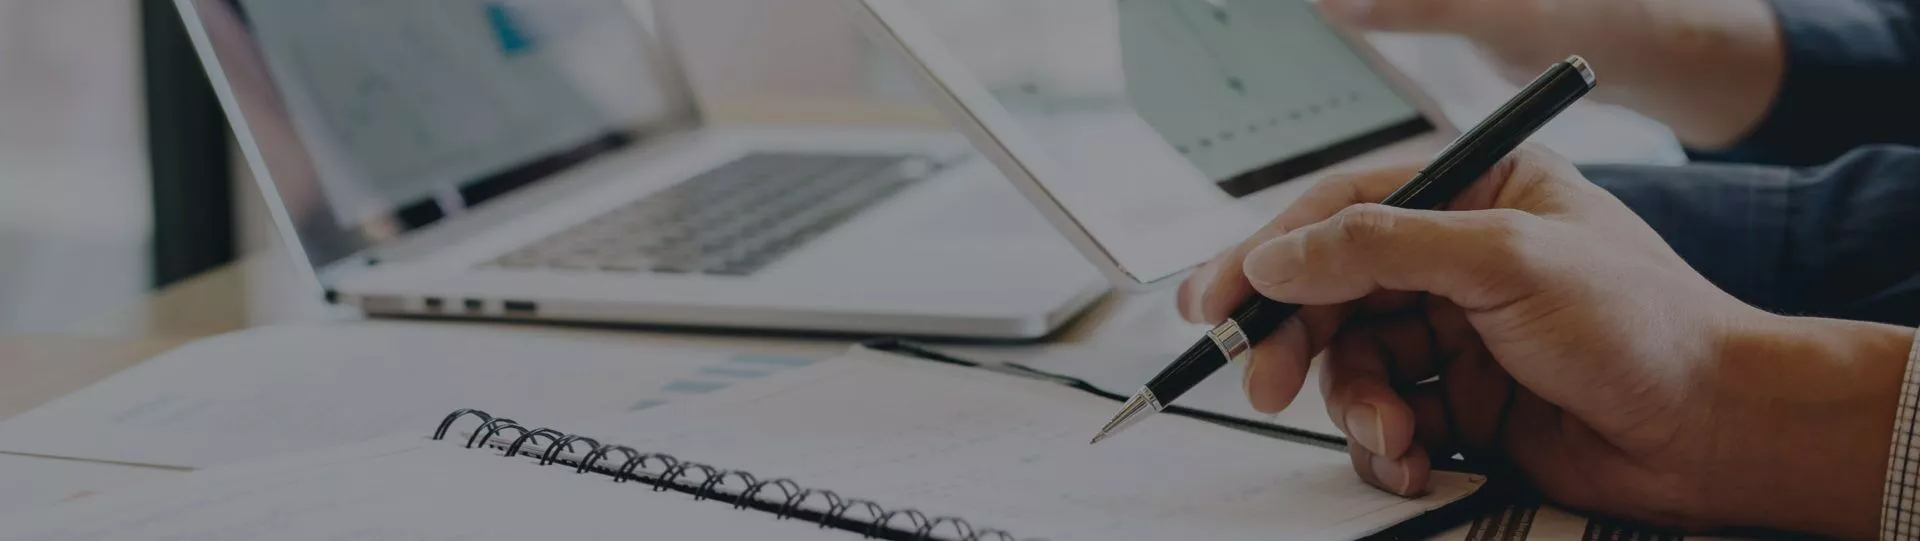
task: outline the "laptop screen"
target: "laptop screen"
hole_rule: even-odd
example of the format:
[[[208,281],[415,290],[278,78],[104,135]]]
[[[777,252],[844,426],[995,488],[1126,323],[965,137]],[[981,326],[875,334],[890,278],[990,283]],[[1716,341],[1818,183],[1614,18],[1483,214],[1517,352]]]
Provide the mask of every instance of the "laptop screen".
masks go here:
[[[688,116],[684,92],[666,70],[635,8],[622,0],[193,0],[187,16],[199,22],[219,70],[208,70],[233,95],[228,116],[254,164],[271,179],[271,191],[311,266],[319,268],[409,231],[470,210],[607,151],[620,148],[649,127]]]

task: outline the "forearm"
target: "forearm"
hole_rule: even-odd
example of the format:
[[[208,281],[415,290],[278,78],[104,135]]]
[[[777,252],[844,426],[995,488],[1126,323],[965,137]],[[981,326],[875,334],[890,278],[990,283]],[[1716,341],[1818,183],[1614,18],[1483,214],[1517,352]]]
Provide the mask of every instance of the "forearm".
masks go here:
[[[1779,53],[1783,63],[1772,75],[1779,81],[1769,87],[1774,94],[1765,110],[1744,131],[1734,132],[1682,135],[1701,157],[1789,165],[1811,165],[1826,162],[1853,148],[1873,144],[1920,145],[1920,99],[1920,56],[1920,3],[1913,0],[1769,0],[1776,22]],[[1749,96],[1735,95],[1735,100],[1750,106]]]
[[[1731,522],[1851,539],[1877,539],[1889,448],[1907,360],[1913,346],[1913,330],[1887,325],[1826,319],[1770,317],[1731,343],[1718,370],[1715,406],[1729,437],[1722,439],[1712,469],[1721,489],[1707,505],[1732,518]]]
[[[1666,123],[1681,142],[1691,148],[1717,149],[1736,144],[1765,118],[1781,86],[1785,63],[1781,29],[1767,0],[1702,0],[1692,1],[1644,0],[1628,4],[1643,12],[1636,17],[1647,22],[1638,43],[1631,46],[1625,70],[1609,72],[1608,64],[1596,62],[1603,75],[1602,98],[1635,110]]]

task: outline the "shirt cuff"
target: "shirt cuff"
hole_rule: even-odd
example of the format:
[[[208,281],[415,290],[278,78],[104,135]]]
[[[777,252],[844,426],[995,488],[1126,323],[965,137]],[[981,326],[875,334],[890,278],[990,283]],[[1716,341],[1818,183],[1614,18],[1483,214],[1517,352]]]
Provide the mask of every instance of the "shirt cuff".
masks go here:
[[[1890,450],[1888,472],[1883,489],[1883,508],[1880,537],[1884,541],[1920,539],[1920,332],[1917,332],[1906,367]]]

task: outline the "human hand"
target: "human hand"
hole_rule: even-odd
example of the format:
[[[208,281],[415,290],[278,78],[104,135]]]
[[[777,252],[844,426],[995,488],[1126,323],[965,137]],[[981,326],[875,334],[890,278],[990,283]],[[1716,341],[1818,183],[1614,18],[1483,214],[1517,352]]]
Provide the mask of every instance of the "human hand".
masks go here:
[[[1322,10],[1335,20],[1365,29],[1460,35],[1476,43],[1507,79],[1524,84],[1542,67],[1576,53],[1598,66],[1607,83],[1595,90],[1594,98],[1629,107],[1669,124],[1682,142],[1699,149],[1729,146],[1753,128],[1770,108],[1784,71],[1784,56],[1776,20],[1766,0],[1319,0]]]
[[[1327,179],[1251,238],[1198,272],[1180,287],[1182,313],[1195,322],[1217,323],[1252,293],[1306,307],[1255,349],[1245,377],[1250,400],[1260,411],[1279,412],[1297,396],[1312,359],[1324,352],[1321,387],[1333,421],[1348,434],[1355,469],[1366,482],[1401,495],[1423,493],[1433,457],[1465,456],[1513,467],[1549,497],[1576,509],[1682,528],[1753,526],[1868,538],[1875,530],[1893,416],[1909,334],[1881,325],[1773,316],[1732,299],[1695,272],[1631,211],[1555,155],[1524,147],[1451,202],[1448,212],[1409,210],[1375,205],[1416,171],[1411,166]]]

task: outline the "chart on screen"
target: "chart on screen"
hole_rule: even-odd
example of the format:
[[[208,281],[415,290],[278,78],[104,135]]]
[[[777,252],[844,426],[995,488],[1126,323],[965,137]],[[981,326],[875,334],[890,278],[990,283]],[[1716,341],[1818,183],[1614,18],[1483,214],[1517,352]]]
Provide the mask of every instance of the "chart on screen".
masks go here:
[[[1128,99],[1139,115],[1212,180],[1224,179],[1269,163],[1277,156],[1290,156],[1412,117],[1417,111],[1364,62],[1305,1],[1117,0],[1120,45]]]
[[[408,202],[596,140],[662,113],[666,102],[651,79],[650,59],[632,26],[639,22],[623,0],[343,0],[324,2],[240,0],[255,41],[299,135],[309,149],[338,220],[350,224],[387,211],[398,202]],[[633,70],[606,70],[609,65],[632,66]]]

